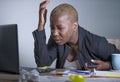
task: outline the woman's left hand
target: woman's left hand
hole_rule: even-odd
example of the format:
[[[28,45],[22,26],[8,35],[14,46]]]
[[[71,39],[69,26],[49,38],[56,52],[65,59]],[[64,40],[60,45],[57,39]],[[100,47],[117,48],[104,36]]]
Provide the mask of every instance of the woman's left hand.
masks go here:
[[[109,63],[104,61],[98,60],[91,60],[92,63],[98,65],[96,68],[96,70],[108,70],[110,67]],[[85,63],[85,69],[89,70],[91,68],[89,68],[87,63]]]

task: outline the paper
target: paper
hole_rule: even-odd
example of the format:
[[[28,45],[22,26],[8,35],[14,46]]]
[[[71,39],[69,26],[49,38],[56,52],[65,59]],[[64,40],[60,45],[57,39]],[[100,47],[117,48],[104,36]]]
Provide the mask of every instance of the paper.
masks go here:
[[[40,81],[38,82],[71,82],[68,77],[60,77],[48,76],[40,76],[39,80],[40,78]]]
[[[120,82],[120,78],[86,78],[86,82]]]
[[[59,72],[52,72],[53,75],[53,73],[56,74],[64,76],[69,76],[73,74],[85,76],[87,77],[91,75],[91,72],[89,71],[77,70],[65,70],[67,71]]]
[[[95,76],[100,76],[113,77],[120,77],[120,70],[116,70],[114,71],[95,71]]]

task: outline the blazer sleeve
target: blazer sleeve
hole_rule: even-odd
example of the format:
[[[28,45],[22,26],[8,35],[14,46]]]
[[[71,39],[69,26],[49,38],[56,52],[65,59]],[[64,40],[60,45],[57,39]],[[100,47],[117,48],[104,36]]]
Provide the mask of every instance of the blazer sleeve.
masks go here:
[[[46,39],[45,30],[41,31],[34,30],[36,31],[33,32],[34,42],[34,53],[35,61],[38,67],[47,66],[51,65],[51,64],[54,60],[56,58],[57,52],[57,47],[53,41],[51,37],[50,38],[48,44],[46,44]]]
[[[109,63],[110,65],[110,70],[112,67],[112,53],[120,53],[120,52],[116,47],[115,45],[108,42],[105,37],[103,37],[93,34],[89,32],[87,32],[86,35],[87,37],[86,42],[87,46],[90,51],[91,52],[99,59],[103,61],[105,61]]]
[[[107,61],[111,61],[111,57],[112,53],[120,53],[120,52],[116,47],[115,45],[108,42],[105,37],[103,37],[90,33],[89,33],[88,37],[89,35],[89,42],[90,46],[89,44],[91,50],[96,56],[102,60]]]
[[[99,55],[100,55],[104,58],[102,59],[109,60],[109,56],[110,58],[112,54],[115,53],[120,53],[120,52],[116,47],[115,45],[110,43],[104,38],[100,39],[98,46],[98,51]]]
[[[104,38],[103,38],[99,41],[98,48],[98,52],[99,58],[100,56],[103,60],[108,62],[110,66],[109,70],[110,69],[113,69],[112,62],[112,54],[115,53],[120,53],[120,52],[116,47],[114,44],[108,43],[108,41]]]

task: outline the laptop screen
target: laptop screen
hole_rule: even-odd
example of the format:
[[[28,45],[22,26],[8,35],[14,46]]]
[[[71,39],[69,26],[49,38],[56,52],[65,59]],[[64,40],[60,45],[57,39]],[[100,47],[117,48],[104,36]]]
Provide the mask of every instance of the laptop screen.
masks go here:
[[[0,25],[0,72],[11,73],[19,74],[19,59],[18,44],[18,35],[17,24],[9,24],[7,25]]]

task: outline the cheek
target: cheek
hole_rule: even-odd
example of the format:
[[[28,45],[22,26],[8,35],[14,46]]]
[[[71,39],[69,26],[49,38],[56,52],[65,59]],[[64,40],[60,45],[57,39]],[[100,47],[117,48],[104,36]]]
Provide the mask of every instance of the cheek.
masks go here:
[[[68,29],[67,29],[62,32],[61,33],[62,38],[64,38],[64,40],[69,40],[72,34],[72,30]]]
[[[69,29],[65,29],[61,31],[61,35],[64,36],[68,36],[69,34]]]

